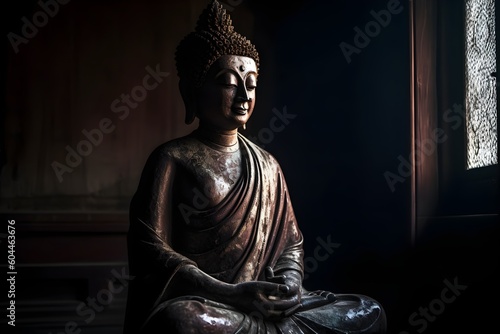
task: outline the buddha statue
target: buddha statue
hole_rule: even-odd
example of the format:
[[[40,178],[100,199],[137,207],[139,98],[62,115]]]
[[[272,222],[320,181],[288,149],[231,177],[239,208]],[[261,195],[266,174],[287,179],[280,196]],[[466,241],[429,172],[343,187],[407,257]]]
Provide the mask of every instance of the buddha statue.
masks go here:
[[[283,172],[277,160],[269,153],[253,143],[240,133],[251,116],[255,106],[259,63],[259,56],[254,45],[234,30],[230,17],[217,1],[212,1],[199,17],[195,31],[187,35],[178,45],[176,56],[180,92],[185,104],[187,124],[199,119],[199,126],[190,134],[164,143],[153,151],[146,162],[137,190],[130,203],[130,224],[128,234],[129,269],[134,278],[130,281],[124,327],[125,334],[156,333],[386,333],[386,319],[384,309],[375,299],[359,294],[337,294],[327,291],[307,291],[303,286],[303,237],[298,225]]]

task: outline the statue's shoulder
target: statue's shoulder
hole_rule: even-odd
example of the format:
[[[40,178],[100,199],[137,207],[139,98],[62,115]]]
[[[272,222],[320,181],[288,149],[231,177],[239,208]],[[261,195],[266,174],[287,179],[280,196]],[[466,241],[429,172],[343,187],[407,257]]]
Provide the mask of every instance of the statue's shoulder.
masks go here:
[[[186,160],[199,145],[199,142],[190,135],[185,136],[181,137],[170,140],[156,147],[150,155],[150,159],[157,161],[165,162],[168,161],[176,163],[181,163],[186,161]]]

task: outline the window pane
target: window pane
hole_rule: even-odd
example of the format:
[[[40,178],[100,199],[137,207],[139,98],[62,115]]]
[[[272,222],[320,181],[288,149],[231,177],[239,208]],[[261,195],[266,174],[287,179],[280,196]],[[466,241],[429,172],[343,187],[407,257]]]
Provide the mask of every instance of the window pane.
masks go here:
[[[466,16],[465,28],[466,38],[465,76],[466,88],[466,121],[467,143],[467,169],[477,168],[497,163],[497,101],[496,82],[490,73],[496,72],[495,10],[495,0],[466,0]]]

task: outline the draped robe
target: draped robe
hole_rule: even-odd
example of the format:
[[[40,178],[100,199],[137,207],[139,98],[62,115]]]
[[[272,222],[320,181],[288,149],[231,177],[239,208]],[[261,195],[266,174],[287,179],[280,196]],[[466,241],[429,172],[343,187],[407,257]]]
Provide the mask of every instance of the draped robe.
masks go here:
[[[205,207],[200,196],[195,203],[185,203],[176,197],[176,184],[174,175],[179,168],[190,169],[190,165],[204,163],[197,159],[191,148],[199,146],[195,138],[188,137],[167,143],[157,148],[151,155],[144,169],[138,189],[131,202],[128,238],[130,273],[132,277],[129,287],[124,333],[142,333],[141,328],[150,328],[146,332],[151,332],[151,323],[161,324],[161,317],[167,316],[172,310],[186,317],[186,325],[190,324],[190,318],[210,315],[214,326],[225,323],[239,333],[380,333],[385,326],[385,315],[380,305],[369,297],[358,295],[337,295],[336,301],[323,303],[317,307],[298,310],[295,314],[273,321],[251,314],[247,314],[230,306],[195,296],[174,296],[176,287],[171,282],[177,271],[184,265],[194,265],[209,275],[224,282],[234,284],[247,281],[264,280],[265,267],[270,266],[277,273],[292,269],[303,274],[303,238],[296,220],[285,180],[281,168],[273,156],[239,134],[242,169],[241,176],[221,202],[211,207]],[[305,300],[309,293],[302,288]],[[168,328],[163,333],[171,333]],[[199,304],[194,308],[193,301]],[[190,306],[182,308],[183,303]]]

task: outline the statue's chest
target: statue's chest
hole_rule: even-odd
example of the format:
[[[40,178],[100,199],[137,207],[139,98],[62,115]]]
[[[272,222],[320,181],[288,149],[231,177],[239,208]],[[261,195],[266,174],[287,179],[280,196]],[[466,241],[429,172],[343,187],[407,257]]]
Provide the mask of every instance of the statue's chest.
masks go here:
[[[207,203],[207,207],[215,206],[223,200],[229,193],[240,177],[242,172],[240,152],[220,152],[213,150],[203,150],[197,154],[193,155],[186,165],[191,177],[192,190],[188,194],[184,194],[189,197],[193,196],[197,197],[204,196],[203,200]]]

